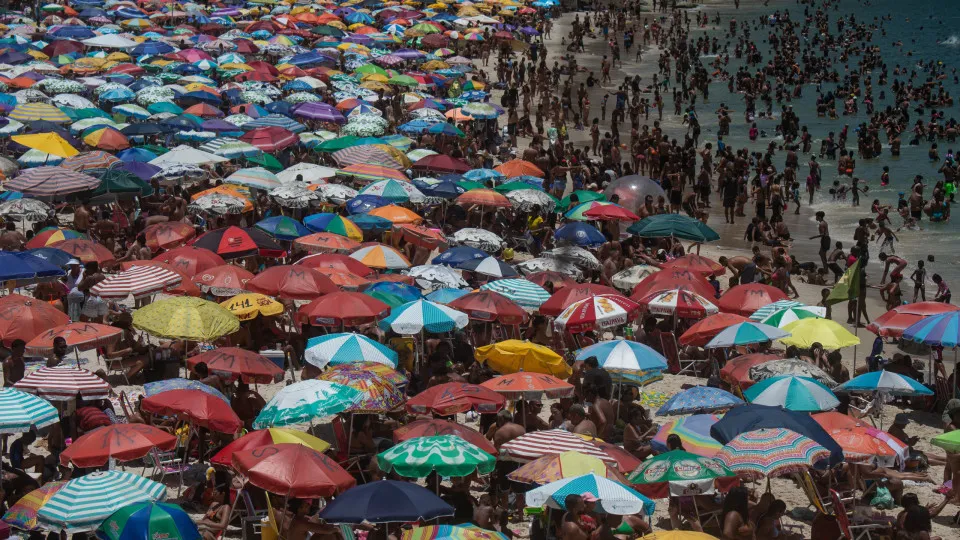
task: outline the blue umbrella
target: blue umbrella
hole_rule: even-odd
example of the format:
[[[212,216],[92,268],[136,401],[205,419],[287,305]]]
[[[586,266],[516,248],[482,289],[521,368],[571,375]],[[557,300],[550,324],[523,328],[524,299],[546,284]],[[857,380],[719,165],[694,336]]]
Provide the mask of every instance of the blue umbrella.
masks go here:
[[[148,397],[164,392],[174,390],[198,390],[219,398],[229,403],[229,399],[224,394],[208,385],[198,381],[181,378],[173,378],[144,384],[144,394]]]
[[[255,227],[263,231],[279,240],[291,241],[304,236],[311,234],[311,231],[298,221],[292,218],[285,216],[274,216],[262,220],[256,223]],[[292,230],[295,234],[289,234]]]
[[[416,179],[412,182],[425,195],[429,197],[435,197],[445,199],[454,199],[467,191],[452,181],[442,181],[438,182],[434,181]]]
[[[960,344],[960,312],[947,312],[926,317],[905,329],[903,335],[904,339],[929,345],[938,345],[949,348],[956,347]]]
[[[348,200],[346,204],[347,211],[351,214],[364,214],[374,209],[392,204],[392,202],[378,195],[366,194],[360,194],[352,199]]]
[[[833,438],[807,413],[797,412],[778,407],[750,404],[731,408],[724,417],[710,428],[710,435],[722,444],[726,444],[740,434],[764,428],[781,428],[790,430],[810,438],[831,451],[831,455],[828,461],[830,465],[841,463],[844,459],[842,450]]]
[[[683,391],[673,396],[657,411],[657,415],[670,415],[706,413],[730,408],[744,404],[743,400],[726,391],[717,388],[698,386]]]
[[[589,224],[582,222],[573,222],[564,224],[555,231],[554,237],[565,242],[575,244],[579,246],[597,246],[601,245],[607,241],[605,236],[595,227]]]
[[[158,157],[156,154],[147,150],[140,148],[129,148],[117,153],[117,157],[122,161],[127,162],[142,162],[147,163]]]
[[[52,264],[43,259],[37,257],[26,253],[17,253],[0,251],[0,281],[19,280],[28,280],[40,277],[52,277],[64,275],[64,271],[59,267]]]
[[[878,392],[889,395],[908,396],[933,395],[933,391],[917,381],[909,377],[884,370],[866,373],[848,381],[835,389],[836,392]]]
[[[377,216],[373,216],[366,214],[359,214],[350,217],[351,221],[362,230],[371,232],[384,231],[391,229],[393,225],[391,221]]]
[[[132,173],[141,179],[141,180],[148,181],[163,170],[159,167],[146,162],[125,162],[114,167],[119,168]]]
[[[666,359],[658,352],[646,345],[634,341],[619,339],[600,342],[577,351],[576,361],[583,361],[591,357],[596,357],[600,367],[608,371],[625,372],[643,372],[668,369]]]
[[[389,480],[380,480],[361,485],[347,491],[337,497],[322,510],[319,517],[330,523],[383,523],[410,522],[433,519],[454,514],[454,508],[426,488],[409,482]]]
[[[158,41],[149,41],[137,45],[132,51],[132,55],[138,56],[145,55],[160,55],[169,53],[174,51],[176,49],[167,43]]]
[[[73,256],[65,251],[51,247],[43,247],[25,251],[25,253],[46,261],[53,265],[60,267],[66,266],[67,262],[73,258]]]
[[[333,333],[308,339],[304,355],[307,362],[321,368],[331,365],[337,365],[364,362],[375,362],[396,368],[399,354],[388,347],[362,335],[353,333]]]
[[[430,262],[433,264],[440,264],[455,267],[467,261],[477,259],[484,259],[489,255],[482,250],[469,246],[458,246],[447,250],[436,257]]]
[[[457,299],[470,293],[469,290],[450,288],[440,288],[426,295],[425,298],[430,301],[441,304],[447,304]]]
[[[368,295],[373,293],[378,292],[395,296],[406,302],[410,302],[418,300],[422,297],[420,290],[413,286],[404,283],[394,282],[376,282],[367,287],[363,292]]]

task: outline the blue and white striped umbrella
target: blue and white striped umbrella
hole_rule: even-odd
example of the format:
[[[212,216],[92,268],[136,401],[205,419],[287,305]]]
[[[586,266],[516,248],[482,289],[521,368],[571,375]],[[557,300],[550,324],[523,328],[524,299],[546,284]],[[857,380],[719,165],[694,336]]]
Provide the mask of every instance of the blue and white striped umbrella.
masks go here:
[[[330,365],[365,362],[374,362],[383,364],[395,369],[398,361],[397,352],[365,336],[354,333],[336,333],[309,339],[305,351],[305,358],[308,363],[320,368]]]
[[[929,345],[938,345],[949,348],[956,347],[960,344],[960,312],[947,312],[930,316],[924,318],[905,329],[903,335],[904,339]]]
[[[0,393],[0,434],[22,433],[34,428],[39,429],[49,426],[59,421],[58,412],[54,406],[42,398],[11,388],[1,388]]]
[[[307,130],[305,126],[286,116],[275,114],[271,114],[266,116],[255,119],[242,125],[242,130],[249,131],[257,128],[268,127],[280,127],[288,130],[294,133],[299,133]]]
[[[500,293],[516,303],[525,309],[536,310],[551,296],[545,289],[534,283],[524,279],[499,279],[485,284],[480,287],[481,290],[490,290]]]
[[[705,349],[731,347],[766,342],[789,336],[791,333],[766,324],[751,322],[742,322],[726,328],[714,337],[705,347]]]
[[[752,403],[769,406],[780,406],[790,410],[804,412],[814,412],[830,410],[838,406],[839,401],[830,389],[811,378],[790,375],[767,379],[753,385],[744,392],[744,397]]]
[[[729,392],[717,388],[701,386],[696,386],[674,395],[658,409],[657,415],[674,415],[707,413],[730,408],[744,404],[744,401]]]
[[[261,154],[262,150],[244,141],[228,137],[222,137],[207,142],[200,146],[200,150],[231,159],[236,159],[242,157],[251,157]]]
[[[430,301],[441,304],[447,304],[457,299],[470,293],[469,290],[445,287],[436,290],[426,295],[425,298]]]
[[[541,507],[546,505],[552,508],[565,509],[564,502],[566,497],[571,494],[577,494],[590,493],[598,499],[598,507],[602,512],[615,515],[628,515],[642,512],[647,515],[652,515],[656,504],[650,499],[631,488],[613,480],[592,473],[584,475],[555,481],[525,493],[526,506]]]
[[[64,531],[70,534],[94,530],[108,517],[118,509],[134,503],[163,500],[166,494],[166,489],[164,485],[135,474],[114,470],[96,472],[71,480],[50,499],[46,503],[38,512],[38,522],[41,528],[53,531]]]
[[[56,166],[63,162],[64,158],[34,149],[30,149],[18,158],[17,157],[17,162],[24,167]]]
[[[913,378],[884,370],[877,372],[872,372],[861,375],[835,388],[835,392],[879,392],[883,394],[898,396],[909,396],[932,395],[934,392]]]
[[[582,361],[592,357],[596,357],[600,366],[607,371],[629,372],[643,372],[667,369],[667,361],[662,355],[650,347],[634,341],[619,339],[614,339],[597,343],[582,349],[576,354],[576,361]]]
[[[394,308],[389,316],[379,323],[382,330],[391,330],[402,335],[414,335],[422,332],[435,333],[441,333],[464,328],[468,323],[468,316],[464,313],[446,306],[421,299]]]
[[[134,104],[124,104],[113,107],[112,112],[142,120],[149,118],[152,114],[144,108]]]

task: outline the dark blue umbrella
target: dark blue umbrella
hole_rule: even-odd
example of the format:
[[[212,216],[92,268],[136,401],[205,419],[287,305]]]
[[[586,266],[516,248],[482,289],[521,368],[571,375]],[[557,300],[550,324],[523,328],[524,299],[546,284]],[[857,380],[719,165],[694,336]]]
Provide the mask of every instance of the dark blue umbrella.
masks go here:
[[[148,181],[161,171],[162,169],[158,166],[143,162],[124,162],[124,163],[115,167],[131,172],[143,180]]]
[[[156,41],[148,41],[138,45],[133,49],[132,54],[136,56],[147,55],[160,55],[169,53],[174,51],[176,49],[167,43]]]
[[[162,86],[157,80],[141,78],[134,81],[127,87],[131,90],[135,91],[135,92],[145,88],[158,86]]]
[[[842,450],[836,442],[809,414],[788,410],[781,407],[749,404],[732,408],[716,423],[710,428],[710,435],[719,442],[725,444],[742,433],[767,428],[781,428],[793,431],[810,438],[831,451],[831,455],[828,461],[830,465],[841,463],[844,459]]]
[[[159,157],[155,154],[147,150],[140,148],[129,148],[118,153],[117,156],[121,161],[128,162],[148,162]]]
[[[33,56],[20,52],[11,50],[0,53],[0,63],[10,64],[14,65],[23,63],[34,60]]]
[[[236,125],[221,119],[210,119],[203,122],[200,127],[205,131],[210,131],[218,133],[227,133],[234,132],[242,135],[243,131]]]
[[[178,116],[165,119],[160,122],[161,125],[178,130],[192,130],[196,129],[200,126],[189,118],[184,116]]]
[[[285,101],[276,101],[265,105],[264,108],[268,111],[273,114],[278,114],[290,117],[293,104]]]
[[[595,227],[586,223],[580,222],[571,222],[563,225],[555,231],[554,237],[565,242],[575,244],[579,246],[597,246],[601,245],[607,241],[605,236]]]
[[[389,480],[381,480],[358,486],[339,495],[322,510],[319,517],[329,523],[387,523],[429,520],[454,514],[454,508],[426,488],[409,482]]]
[[[91,28],[84,26],[63,26],[58,28],[49,34],[57,38],[86,39],[97,36]]]
[[[471,260],[480,260],[486,258],[488,254],[476,248],[469,246],[457,246],[446,251],[434,258],[431,262],[433,264],[441,264],[454,267]]]
[[[185,94],[179,98],[179,101],[185,104],[189,103],[193,104],[202,103],[211,105],[217,107],[223,102],[219,97],[211,93],[202,91],[193,91]]]
[[[124,127],[120,130],[122,134],[129,136],[138,136],[153,135],[176,131],[178,131],[178,128],[156,123],[135,123]]]
[[[467,191],[464,188],[451,181],[444,181],[432,185],[422,181],[413,180],[413,184],[419,189],[428,197],[437,197],[447,199],[454,199]]]
[[[109,18],[106,11],[102,9],[98,8],[87,8],[80,11],[78,15],[81,18],[85,18],[100,17]],[[76,2],[74,5],[76,6]]]
[[[380,196],[369,194],[361,194],[346,202],[346,208],[350,214],[364,214],[374,209],[392,204],[392,202]]]
[[[53,265],[60,267],[66,266],[67,262],[75,257],[72,255],[60,249],[49,247],[44,247],[42,248],[37,248],[25,251],[24,253],[43,260]]]
[[[0,251],[0,281],[17,280],[27,280],[42,277],[52,277],[64,275],[63,269],[50,263],[45,260],[29,254],[20,252],[6,252]]]

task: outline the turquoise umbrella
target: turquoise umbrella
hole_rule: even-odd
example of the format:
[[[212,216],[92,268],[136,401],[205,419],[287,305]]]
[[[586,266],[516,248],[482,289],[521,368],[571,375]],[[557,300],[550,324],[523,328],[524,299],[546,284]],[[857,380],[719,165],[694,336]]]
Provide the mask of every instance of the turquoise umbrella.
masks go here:
[[[705,348],[722,348],[767,342],[792,335],[790,333],[775,327],[761,323],[749,322],[742,322],[726,328],[718,334],[707,344]]]
[[[337,414],[348,409],[360,401],[363,395],[360,391],[345,385],[314,379],[309,379],[282,388],[264,407],[253,423],[254,429],[263,429],[269,427],[281,427],[294,424],[310,422],[317,419]]]
[[[678,214],[660,214],[645,218],[629,227],[626,231],[642,238],[664,238],[669,237],[698,242],[706,242],[719,240],[719,234],[701,221],[690,217]]]
[[[750,403],[772,406],[781,406],[790,410],[804,412],[815,412],[833,409],[839,405],[839,401],[829,388],[811,378],[790,375],[766,379],[753,385],[744,392],[744,396]]]
[[[59,421],[58,413],[55,407],[42,398],[11,388],[1,388],[0,393],[0,433],[6,434],[26,432],[32,429],[42,429]]]
[[[64,531],[70,534],[95,530],[106,518],[121,508],[134,503],[162,500],[166,494],[166,486],[135,474],[113,470],[96,472],[71,480],[49,500],[38,512],[38,521],[41,527],[49,530]]]

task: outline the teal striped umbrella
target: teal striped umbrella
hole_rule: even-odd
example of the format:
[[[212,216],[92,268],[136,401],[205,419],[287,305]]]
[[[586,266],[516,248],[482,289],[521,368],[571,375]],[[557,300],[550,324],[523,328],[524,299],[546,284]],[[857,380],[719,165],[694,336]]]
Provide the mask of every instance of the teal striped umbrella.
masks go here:
[[[380,323],[381,329],[390,330],[402,335],[411,335],[418,334],[424,331],[431,333],[441,333],[464,328],[468,322],[468,315],[447,306],[420,299],[405,304],[392,309],[390,315]]]
[[[270,427],[281,427],[294,424],[310,422],[315,419],[334,415],[348,409],[359,402],[362,398],[361,392],[346,385],[313,379],[309,379],[282,388],[264,407],[253,423],[254,429],[262,429]]]
[[[819,309],[823,309],[821,308],[802,306],[795,306],[777,311],[761,320],[762,323],[779,328],[783,328],[787,325],[798,320],[810,318],[824,318]]]
[[[135,474],[115,470],[96,472],[71,480],[49,500],[38,512],[38,523],[41,528],[53,531],[64,531],[70,534],[95,530],[105,519],[121,508],[135,503],[161,500],[165,497],[166,489],[164,485]]]
[[[742,322],[726,328],[714,337],[706,346],[707,349],[730,347],[766,342],[789,336],[791,333],[766,324],[750,322]]]
[[[481,285],[481,290],[490,290],[502,294],[522,307],[526,309],[535,310],[539,308],[546,300],[550,298],[550,294],[544,289],[538,285],[530,281],[523,279],[501,279]]]
[[[40,429],[51,425],[59,421],[58,413],[55,407],[42,398],[11,388],[1,388],[0,393],[0,434],[22,433],[28,431],[32,428]]]

